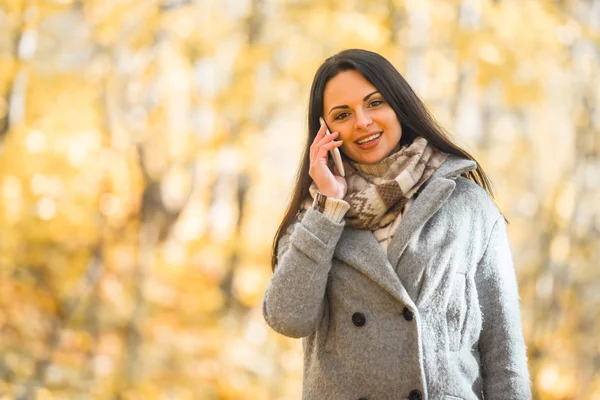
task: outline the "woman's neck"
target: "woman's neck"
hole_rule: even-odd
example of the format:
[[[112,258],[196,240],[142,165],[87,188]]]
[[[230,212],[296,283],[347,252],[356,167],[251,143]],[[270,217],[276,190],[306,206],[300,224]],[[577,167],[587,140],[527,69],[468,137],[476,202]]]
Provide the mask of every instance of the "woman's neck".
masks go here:
[[[350,160],[351,165],[357,170],[364,173],[374,176],[380,177],[384,175],[389,169],[390,165],[395,161],[397,152],[400,150],[400,143],[398,143],[391,152],[390,154],[378,162],[373,164],[368,164],[358,163]]]

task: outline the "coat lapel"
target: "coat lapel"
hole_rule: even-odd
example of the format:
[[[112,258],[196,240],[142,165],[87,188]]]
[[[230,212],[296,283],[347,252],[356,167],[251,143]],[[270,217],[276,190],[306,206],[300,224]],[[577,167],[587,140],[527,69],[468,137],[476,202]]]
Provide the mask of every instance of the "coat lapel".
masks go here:
[[[400,279],[405,289],[415,304],[419,307],[422,293],[429,285],[427,268],[431,268],[431,264],[424,262],[402,262],[402,256],[405,252],[408,245],[416,241],[416,249],[426,248],[428,239],[421,234],[423,227],[448,199],[456,186],[455,181],[445,178],[441,178],[429,185],[414,202],[401,222],[391,242],[388,255],[397,275]],[[424,240],[423,246],[418,245],[419,240]],[[422,255],[426,259],[429,255]]]
[[[455,186],[455,182],[449,179],[439,178],[426,186],[421,193],[414,201],[404,218],[399,225],[386,254],[371,231],[351,228],[346,228],[342,234],[335,251],[335,256],[339,259],[362,273],[384,289],[402,303],[413,305],[416,299],[410,297],[396,270],[398,262],[410,239],[435,213],[449,197]]]
[[[371,231],[350,228],[346,228],[342,234],[335,251],[335,257],[362,273],[384,289],[395,298],[404,303],[411,304],[412,302],[396,273],[389,262],[381,246]]]
[[[419,196],[415,199],[412,205],[400,223],[393,237],[388,249],[388,256],[391,264],[396,270],[400,258],[412,236],[435,214],[451,195],[456,185],[454,180],[443,178],[438,178],[426,186]]]
[[[400,259],[412,237],[419,234],[420,230],[425,224],[442,206],[448,199],[456,187],[455,178],[468,171],[475,169],[477,165],[474,161],[458,157],[450,154],[442,165],[423,186],[421,193],[417,196],[395,232],[386,254],[371,231],[347,228],[343,232],[335,251],[335,256],[339,259],[362,273],[387,291],[394,297],[405,304],[414,306],[419,295],[419,291],[425,289],[426,283],[423,282],[426,264],[414,266],[410,274],[401,274],[399,268]],[[410,296],[407,288],[411,288],[410,293],[414,298]]]

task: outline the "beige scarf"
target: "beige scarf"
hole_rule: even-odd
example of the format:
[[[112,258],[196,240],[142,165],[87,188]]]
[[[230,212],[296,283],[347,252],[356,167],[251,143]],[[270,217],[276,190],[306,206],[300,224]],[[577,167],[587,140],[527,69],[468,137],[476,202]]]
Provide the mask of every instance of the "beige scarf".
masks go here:
[[[406,203],[444,162],[447,155],[431,145],[422,137],[417,137],[410,146],[404,146],[376,164],[371,165],[358,163],[344,159],[343,163],[348,187],[347,193],[344,199],[351,207],[345,215],[346,225],[358,229],[367,229],[373,231],[385,226],[396,219]],[[318,190],[314,181],[309,188],[310,197],[303,202],[303,208],[308,210]],[[334,164],[330,158],[329,164],[332,169]]]

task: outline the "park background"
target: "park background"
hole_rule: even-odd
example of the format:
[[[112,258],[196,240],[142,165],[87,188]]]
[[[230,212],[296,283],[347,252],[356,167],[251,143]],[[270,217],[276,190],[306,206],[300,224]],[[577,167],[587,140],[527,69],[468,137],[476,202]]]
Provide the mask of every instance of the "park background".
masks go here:
[[[308,92],[315,70],[324,59],[341,49],[359,47],[381,52],[400,70],[438,119],[479,160],[493,180],[499,206],[505,214],[519,282],[523,323],[535,399],[600,399],[600,0],[416,0],[219,0],[0,0],[0,399],[207,399],[300,400],[302,368],[301,342],[273,333],[262,320],[261,302],[270,274],[271,241],[287,204],[306,135]]]

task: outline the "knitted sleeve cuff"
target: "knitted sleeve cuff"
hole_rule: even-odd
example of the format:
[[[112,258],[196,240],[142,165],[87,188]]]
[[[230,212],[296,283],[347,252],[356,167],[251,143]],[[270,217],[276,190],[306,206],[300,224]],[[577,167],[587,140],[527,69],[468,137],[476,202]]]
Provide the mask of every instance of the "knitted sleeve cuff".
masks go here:
[[[334,222],[341,223],[347,211],[349,210],[350,206],[346,201],[327,197],[325,204],[323,215],[327,217]],[[316,206],[316,199],[312,205]]]

